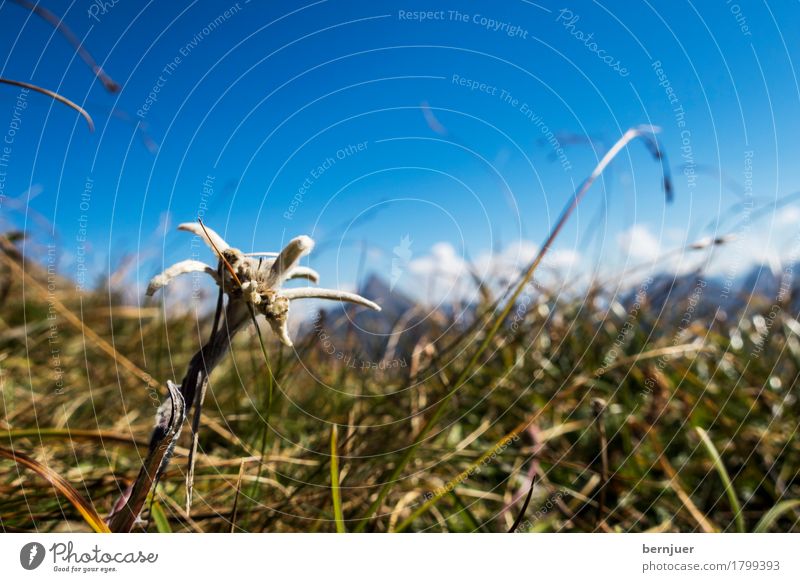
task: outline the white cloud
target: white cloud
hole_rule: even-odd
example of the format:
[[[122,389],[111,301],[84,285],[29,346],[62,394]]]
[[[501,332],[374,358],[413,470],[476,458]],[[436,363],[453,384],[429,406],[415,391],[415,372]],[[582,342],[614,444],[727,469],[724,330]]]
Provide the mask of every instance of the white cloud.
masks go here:
[[[469,269],[466,261],[449,242],[438,242],[432,246],[429,253],[411,260],[408,265],[412,281],[404,281],[401,285],[418,299],[433,303],[444,303],[464,300],[469,295],[469,291],[464,288],[464,283],[469,277]]]
[[[619,234],[617,238],[620,248],[631,258],[639,260],[651,260],[656,258],[662,253],[660,241],[656,237],[645,225],[639,224],[634,224],[631,228]]]
[[[553,250],[550,254],[552,266],[563,270],[573,270],[580,264],[581,256],[579,252],[575,250],[564,249],[560,250]]]
[[[800,221],[800,206],[793,205],[784,208],[777,212],[776,223],[779,226],[791,226],[795,227]]]
[[[453,246],[448,242],[439,242],[432,246],[429,254],[413,259],[409,264],[409,270],[413,273],[420,276],[433,276],[452,281],[464,275],[468,272],[465,260],[458,254]]]
[[[414,275],[413,282],[408,290],[420,298],[432,303],[463,301],[472,301],[477,299],[477,290],[472,279],[472,273],[492,287],[500,288],[518,276],[522,270],[527,267],[537,254],[539,247],[529,240],[519,240],[498,251],[486,251],[477,255],[472,262],[472,270],[466,259],[448,242],[440,242],[433,245],[428,253],[416,258],[409,263],[409,271]],[[554,271],[560,274],[574,273],[581,260],[581,255],[574,249],[553,250],[548,254],[541,270],[539,280],[547,279],[552,276]]]

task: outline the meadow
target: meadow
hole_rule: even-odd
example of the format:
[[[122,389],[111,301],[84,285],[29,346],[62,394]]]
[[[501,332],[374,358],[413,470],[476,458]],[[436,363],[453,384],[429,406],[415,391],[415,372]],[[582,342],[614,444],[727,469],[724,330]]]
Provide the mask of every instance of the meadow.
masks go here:
[[[773,289],[723,286],[699,270],[677,277],[665,275],[619,285],[597,283],[581,294],[563,294],[562,285],[530,278],[513,301],[490,285],[480,285],[480,303],[460,311],[414,305],[400,312],[360,313],[358,306],[326,310],[294,334],[294,348],[282,347],[264,325],[264,351],[253,325],[234,339],[231,354],[213,371],[200,423],[193,502],[187,514],[185,483],[191,431],[184,430],[169,464],[132,531],[259,532],[323,531],[544,532],[575,531],[798,531],[799,501],[796,384],[800,361],[797,287],[788,267]],[[75,283],[20,252],[22,234],[9,232],[2,240],[0,365],[2,385],[0,525],[4,531],[99,531],[120,492],[134,480],[147,453],[147,441],[167,379],[177,380],[212,328],[213,310],[174,312],[152,298],[135,307],[122,299],[124,281],[100,280],[93,291],[76,292]],[[367,333],[377,323],[416,330],[382,337]],[[364,294],[381,295],[379,278],[363,289]],[[390,305],[391,292],[372,299]],[[504,305],[508,316],[496,327]]]

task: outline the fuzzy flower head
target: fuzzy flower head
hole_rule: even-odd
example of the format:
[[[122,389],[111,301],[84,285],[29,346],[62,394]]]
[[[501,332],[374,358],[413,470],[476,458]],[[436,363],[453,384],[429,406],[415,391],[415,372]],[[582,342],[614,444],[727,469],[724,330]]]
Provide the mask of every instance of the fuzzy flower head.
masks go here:
[[[200,261],[187,260],[176,263],[152,279],[146,292],[149,297],[177,276],[189,273],[202,272],[212,277],[229,299],[228,310],[243,307],[263,315],[280,340],[287,346],[293,346],[288,333],[288,315],[291,301],[302,299],[326,299],[351,302],[379,311],[380,307],[375,303],[356,294],[341,291],[308,286],[283,290],[282,283],[294,279],[305,279],[315,284],[319,281],[319,274],[310,268],[299,265],[300,260],[314,248],[314,241],[306,235],[293,238],[280,253],[245,253],[231,246],[213,230],[199,223],[182,223],[177,229],[195,233],[217,254],[219,261],[216,269]]]

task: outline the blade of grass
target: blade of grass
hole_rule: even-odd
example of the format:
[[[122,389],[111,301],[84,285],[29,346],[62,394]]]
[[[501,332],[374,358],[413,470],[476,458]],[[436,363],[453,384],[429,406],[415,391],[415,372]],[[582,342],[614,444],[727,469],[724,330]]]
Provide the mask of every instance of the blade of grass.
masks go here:
[[[482,532],[486,531],[467,506],[458,494],[454,488],[449,494],[453,499],[472,531],[472,533]]]
[[[669,478],[669,486],[675,493],[691,516],[705,533],[714,533],[720,531],[697,506],[688,494],[685,489],[679,475],[667,458],[664,451],[655,429],[651,426],[633,422],[632,425],[639,430],[643,438],[648,438],[653,446],[657,455],[658,461],[662,469]]]
[[[172,533],[168,518],[161,504],[157,501],[153,501],[150,507],[151,516],[156,526],[157,531],[160,533]]]
[[[234,533],[237,516],[238,506],[238,501],[240,496],[245,464],[247,459],[243,459],[240,464],[239,472],[237,482],[236,491],[233,503],[233,507],[231,513],[231,526],[230,533]]]
[[[45,95],[61,103],[66,105],[79,113],[87,122],[90,132],[94,132],[94,123],[87,111],[75,103],[59,94],[47,89],[28,83],[4,78],[0,78],[0,83],[16,86],[31,90]]]
[[[526,498],[520,511],[512,526],[508,531],[508,533],[515,533],[521,524],[531,500],[536,480],[535,477],[531,479],[531,482]]]
[[[766,533],[781,516],[788,512],[800,507],[800,500],[788,500],[780,502],[770,509],[759,521],[752,532],[756,533]]]
[[[388,478],[381,487],[356,530],[364,531],[368,522],[377,512],[391,488],[398,479],[418,448],[444,413],[446,406],[452,397],[471,376],[474,367],[491,344],[510,314],[520,296],[573,212],[593,184],[611,162],[628,143],[637,138],[643,138],[650,143],[651,137],[658,130],[654,127],[628,129],[603,157],[587,179],[583,183],[574,194],[563,210],[559,218],[534,259],[521,277],[509,299],[482,342],[444,397],[440,400],[414,440],[406,449]]]
[[[263,463],[267,444],[270,425],[269,424],[273,401],[273,393],[274,375],[270,366],[270,362],[268,354],[260,328],[258,325],[255,312],[252,306],[248,304],[252,321],[254,325],[259,346],[268,374],[268,380],[266,410],[264,414],[264,427],[260,444],[259,453],[259,463],[257,471],[258,478],[262,475]],[[254,497],[258,484],[258,479],[253,486],[253,492],[251,496]]]
[[[338,435],[338,426],[334,424],[331,430],[330,446],[331,456],[330,468],[331,476],[331,487],[333,500],[334,512],[337,533],[346,533],[342,510],[339,480],[339,469],[337,445]]]
[[[146,443],[134,440],[131,436],[112,431],[104,430],[74,429],[42,428],[34,429],[13,429],[6,431],[0,431],[0,438],[7,439],[26,438],[49,439],[56,439],[67,438],[71,440],[98,440],[104,442],[113,442],[136,446],[146,446]]]
[[[92,504],[88,501],[67,481],[57,473],[48,467],[22,453],[0,447],[0,456],[16,463],[33,471],[46,480],[70,502],[93,530],[97,533],[111,533],[109,528],[94,508]]]
[[[72,46],[81,59],[91,68],[93,72],[109,92],[114,93],[120,91],[120,85],[107,75],[84,46],[82,42],[63,21],[63,19],[52,12],[36,3],[31,2],[27,0],[11,0],[15,3],[33,12],[59,31]]]
[[[262,474],[268,439],[269,427],[269,419],[271,415],[273,392],[274,376],[270,367],[266,350],[263,346],[263,340],[259,331],[257,330],[259,338],[259,342],[262,347],[262,354],[267,362],[268,378],[265,407],[266,411],[264,417],[264,425],[260,440],[258,465],[256,471],[257,479],[253,484],[251,491],[251,497],[255,497],[259,481]]]
[[[607,407],[607,403],[601,398],[593,398],[591,403],[599,438],[601,469],[600,467],[601,482],[598,494],[597,517],[597,530],[605,520],[607,489],[609,476],[608,442],[605,425],[605,411]]]
[[[449,491],[454,490],[457,485],[467,480],[476,470],[480,466],[493,455],[497,454],[506,448],[527,426],[523,424],[521,424],[505,436],[491,448],[487,450],[456,477],[448,482],[446,486],[439,487],[429,499],[422,504],[397,526],[395,532],[400,532],[407,528],[415,519],[429,510]],[[536,419],[531,419],[531,423]]]
[[[700,427],[694,427],[708,453],[723,484],[733,512],[736,528],[739,533],[746,533],[744,520],[741,508],[735,490],[719,453],[705,430]]]

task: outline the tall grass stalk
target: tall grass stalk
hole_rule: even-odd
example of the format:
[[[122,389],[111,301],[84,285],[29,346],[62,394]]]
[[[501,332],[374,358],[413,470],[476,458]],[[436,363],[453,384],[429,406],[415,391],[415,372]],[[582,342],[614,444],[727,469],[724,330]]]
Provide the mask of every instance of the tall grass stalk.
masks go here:
[[[346,533],[342,509],[340,486],[339,479],[338,442],[338,428],[335,423],[331,428],[330,447],[330,452],[331,456],[330,461],[331,485],[335,520],[337,533]]]
[[[800,500],[795,499],[783,501],[777,504],[766,513],[759,521],[753,531],[755,533],[767,533],[777,520],[785,514],[800,508]]]
[[[723,461],[718,451],[705,430],[700,427],[695,428],[705,448],[712,460],[712,462],[723,484],[727,496],[734,514],[734,521],[736,528],[739,533],[745,533],[746,529],[744,519],[739,501],[735,490]]]
[[[85,499],[70,483],[60,475],[50,468],[20,452],[0,447],[0,457],[13,461],[18,465],[28,468],[49,482],[58,492],[62,494],[79,513],[90,527],[97,533],[110,533],[110,529],[99,515],[91,503]]]
[[[93,120],[87,111],[72,101],[53,91],[28,83],[4,78],[0,78],[0,83],[6,84],[23,88],[43,94],[67,106],[76,111],[84,118],[88,125],[90,132],[94,132],[95,128]]]

